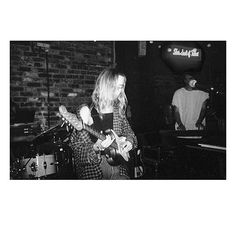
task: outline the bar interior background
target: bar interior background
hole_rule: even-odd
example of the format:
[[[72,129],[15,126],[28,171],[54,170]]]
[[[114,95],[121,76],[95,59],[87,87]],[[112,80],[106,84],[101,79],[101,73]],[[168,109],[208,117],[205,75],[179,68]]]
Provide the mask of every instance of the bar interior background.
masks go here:
[[[175,42],[169,41],[39,41],[10,41],[10,99],[23,113],[23,117],[15,123],[27,123],[34,124],[32,129],[39,126],[45,130],[54,129],[60,121],[58,114],[58,108],[62,103],[72,112],[78,104],[90,102],[90,98],[96,78],[103,69],[112,66],[116,66],[123,70],[128,79],[126,88],[131,114],[130,121],[133,128],[138,137],[144,160],[148,156],[145,166],[148,174],[147,178],[202,178],[201,174],[195,177],[191,174],[185,176],[173,174],[173,167],[177,162],[165,161],[172,158],[171,150],[165,155],[162,168],[172,170],[158,175],[161,158],[158,153],[163,141],[160,131],[172,130],[174,122],[170,105],[174,91],[183,85],[181,74],[186,69],[191,69],[198,79],[210,91],[210,105],[208,109],[207,122],[208,132],[217,132],[216,141],[225,142],[226,124],[226,41],[179,41]],[[200,63],[195,64],[185,61],[177,68],[172,61],[164,58],[164,50],[174,45],[185,48],[198,48],[201,52]],[[222,175],[203,175],[203,178],[225,178],[225,173]],[[35,136],[40,135],[42,130],[37,129]],[[33,121],[29,116],[33,113]],[[63,139],[65,134],[61,130]]]

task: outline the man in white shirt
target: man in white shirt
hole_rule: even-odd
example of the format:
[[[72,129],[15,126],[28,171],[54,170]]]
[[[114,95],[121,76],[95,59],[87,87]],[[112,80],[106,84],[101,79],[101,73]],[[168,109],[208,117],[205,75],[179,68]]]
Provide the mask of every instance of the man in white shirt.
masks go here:
[[[185,87],[178,89],[174,94],[172,101],[172,105],[174,106],[175,116],[176,121],[175,128],[177,130],[197,130],[204,129],[205,125],[205,119],[206,107],[207,99],[209,98],[209,94],[203,91],[199,90],[195,88],[196,81],[193,76],[189,74],[185,74],[184,79]]]

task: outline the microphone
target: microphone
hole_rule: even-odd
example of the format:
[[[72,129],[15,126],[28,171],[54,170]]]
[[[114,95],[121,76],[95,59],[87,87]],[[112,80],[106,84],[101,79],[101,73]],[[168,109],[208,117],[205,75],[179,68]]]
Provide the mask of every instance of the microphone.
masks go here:
[[[214,87],[212,87],[208,85],[199,84],[197,80],[193,79],[189,81],[189,86],[195,89],[204,90],[208,91],[210,90],[214,90]]]
[[[195,88],[197,83],[198,82],[194,79],[191,79],[189,82],[189,86],[193,88]]]

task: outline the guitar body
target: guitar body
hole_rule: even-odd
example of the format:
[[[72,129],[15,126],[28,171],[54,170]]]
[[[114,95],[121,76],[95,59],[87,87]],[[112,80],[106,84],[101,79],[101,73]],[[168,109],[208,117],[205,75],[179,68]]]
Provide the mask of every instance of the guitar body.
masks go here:
[[[106,157],[106,159],[109,165],[114,166],[116,166],[126,162],[123,158],[121,154],[117,152],[117,149],[109,147],[104,150],[104,153]]]
[[[111,130],[106,133],[112,137],[110,138],[115,138],[115,140],[113,142],[109,147],[104,150],[107,160],[108,163],[113,166],[118,165],[129,161],[130,156],[129,152],[124,152],[123,149],[123,145],[126,139],[124,137],[120,137],[112,130]]]

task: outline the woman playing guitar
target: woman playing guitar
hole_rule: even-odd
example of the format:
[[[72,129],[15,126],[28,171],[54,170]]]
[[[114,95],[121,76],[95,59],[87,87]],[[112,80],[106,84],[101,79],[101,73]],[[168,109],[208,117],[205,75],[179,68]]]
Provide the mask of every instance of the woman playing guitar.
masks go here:
[[[127,99],[125,93],[125,89],[126,79],[125,75],[119,72],[115,69],[106,69],[101,72],[96,82],[94,90],[92,94],[92,106],[90,109],[85,105],[80,106],[77,110],[77,116],[84,124],[83,128],[79,131],[75,129],[72,133],[71,138],[71,145],[74,155],[77,175],[79,179],[129,179],[127,167],[127,162],[129,158],[129,151],[137,147],[137,139],[129,124],[125,114],[127,103]],[[94,136],[99,137],[98,135],[94,135],[94,131],[90,131],[90,127],[95,130],[103,132],[105,138],[94,139]]]

